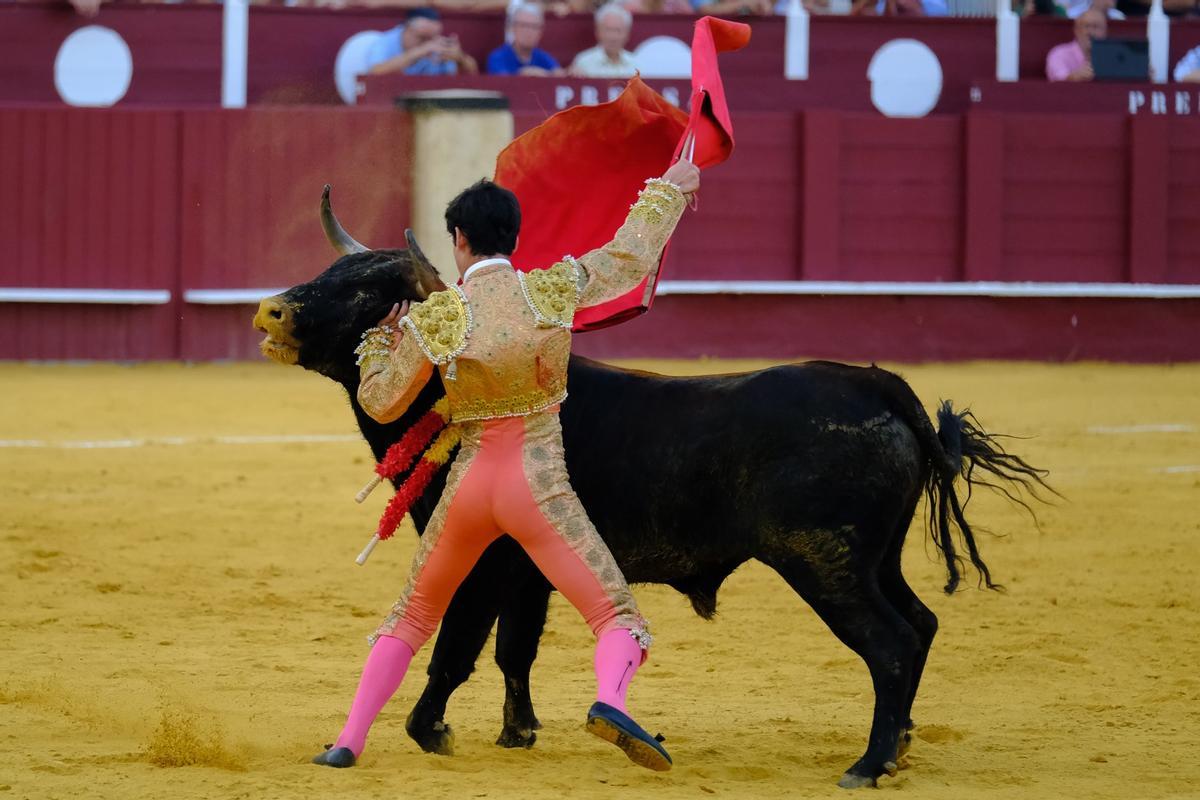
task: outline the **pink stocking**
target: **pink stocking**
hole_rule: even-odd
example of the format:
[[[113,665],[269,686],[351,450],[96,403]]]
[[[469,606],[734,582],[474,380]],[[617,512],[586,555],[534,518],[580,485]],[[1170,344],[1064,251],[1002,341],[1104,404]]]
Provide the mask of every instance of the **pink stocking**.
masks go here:
[[[641,664],[643,652],[637,641],[633,638],[628,630],[620,629],[613,629],[600,636],[595,651],[594,667],[597,680],[597,700],[613,707],[624,713],[628,713],[626,707],[626,693],[635,672]]]
[[[347,747],[358,757],[364,748],[368,730],[378,714],[401,684],[414,654],[410,646],[400,639],[385,635],[378,638],[368,657],[345,725],[336,742],[335,747]]]

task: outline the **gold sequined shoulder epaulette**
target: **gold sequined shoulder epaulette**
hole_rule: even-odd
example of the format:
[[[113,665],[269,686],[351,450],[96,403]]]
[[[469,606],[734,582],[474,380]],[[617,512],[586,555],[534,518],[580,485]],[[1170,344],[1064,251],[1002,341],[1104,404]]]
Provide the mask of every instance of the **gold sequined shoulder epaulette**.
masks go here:
[[[579,292],[577,267],[567,261],[561,261],[547,269],[540,269],[517,273],[525,298],[540,327],[556,326],[568,329],[572,327]]]
[[[470,306],[460,287],[455,286],[445,290],[434,292],[424,301],[412,306],[401,323],[415,336],[420,348],[433,364],[447,364],[459,356],[466,348],[472,325]]]

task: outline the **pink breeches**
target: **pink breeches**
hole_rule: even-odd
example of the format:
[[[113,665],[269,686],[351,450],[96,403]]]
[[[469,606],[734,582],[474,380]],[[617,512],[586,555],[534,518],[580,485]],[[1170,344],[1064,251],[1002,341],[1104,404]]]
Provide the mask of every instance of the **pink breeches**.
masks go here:
[[[597,638],[618,627],[631,631],[637,641],[648,646],[646,628],[623,576],[604,542],[600,538],[568,481],[557,413],[547,412],[527,416],[463,423],[462,445],[448,477],[446,488],[423,534],[406,588],[375,636],[395,636],[416,651],[433,635],[455,592],[488,545],[505,532],[517,541],[547,578],[582,615]]]

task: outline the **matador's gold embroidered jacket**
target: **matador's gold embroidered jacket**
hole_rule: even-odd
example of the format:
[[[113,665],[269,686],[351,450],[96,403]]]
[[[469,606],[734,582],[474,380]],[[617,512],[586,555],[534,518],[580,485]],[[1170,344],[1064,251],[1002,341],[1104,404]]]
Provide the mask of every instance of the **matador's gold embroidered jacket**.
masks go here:
[[[367,413],[382,423],[402,416],[438,365],[441,371],[453,422],[532,414],[550,408],[565,398],[572,323],[576,310],[604,303],[635,289],[655,268],[666,242],[682,214],[686,201],[677,187],[660,180],[650,180],[612,242],[577,259],[568,256],[549,268],[520,273],[502,259],[470,269],[462,286],[433,293],[425,301],[413,305],[401,322],[401,339],[390,355],[372,354],[363,357],[358,400]]]

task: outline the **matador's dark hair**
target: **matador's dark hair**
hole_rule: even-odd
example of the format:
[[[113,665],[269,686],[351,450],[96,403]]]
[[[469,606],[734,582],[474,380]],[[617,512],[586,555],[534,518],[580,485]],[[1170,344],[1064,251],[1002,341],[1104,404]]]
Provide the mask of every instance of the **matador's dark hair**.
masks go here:
[[[447,207],[445,216],[448,233],[453,237],[456,228],[462,230],[474,254],[481,255],[501,254],[510,255],[514,251],[521,223],[521,214],[518,200],[512,192],[484,178],[463,191]]]

